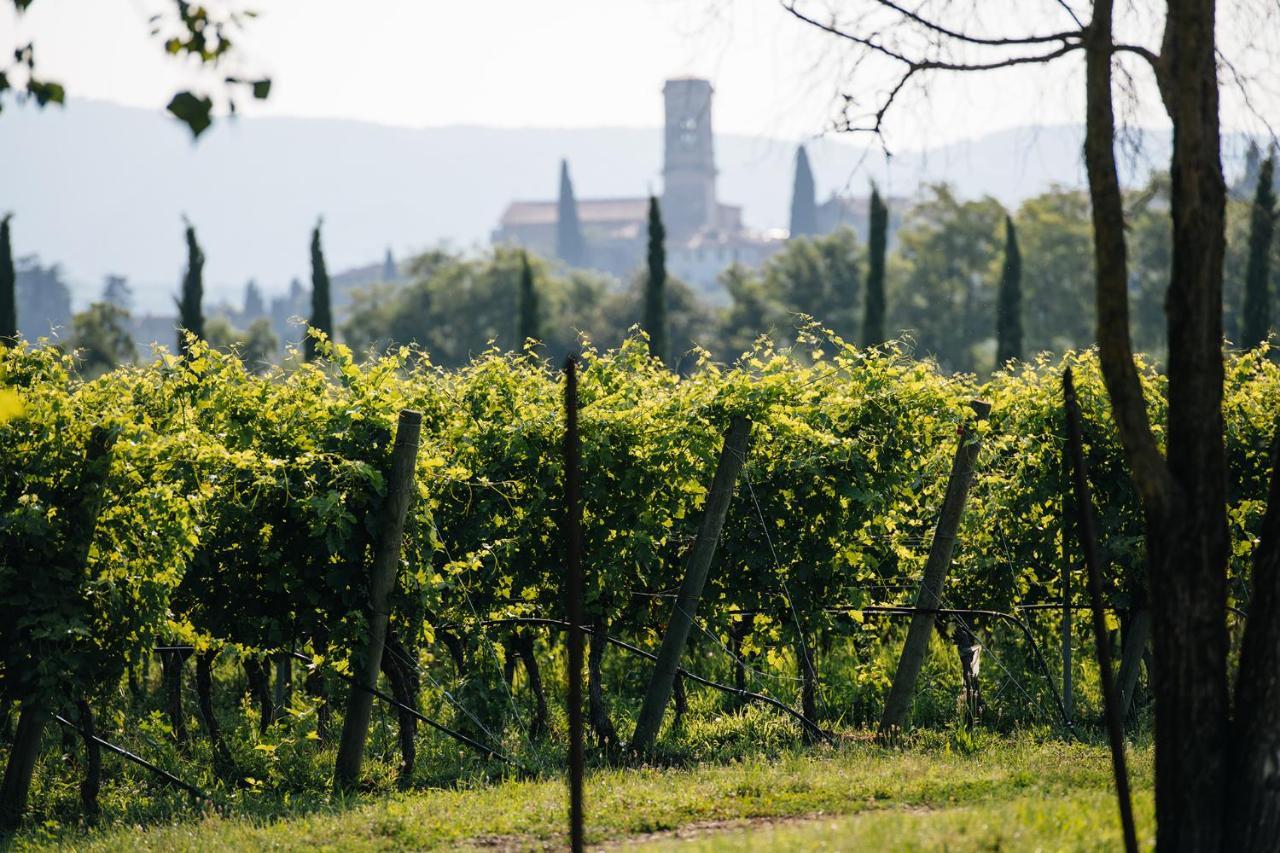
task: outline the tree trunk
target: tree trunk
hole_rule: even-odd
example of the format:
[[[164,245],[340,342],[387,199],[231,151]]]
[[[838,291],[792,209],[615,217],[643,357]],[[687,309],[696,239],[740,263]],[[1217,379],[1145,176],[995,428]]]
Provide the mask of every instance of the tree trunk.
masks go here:
[[[412,660],[408,651],[399,641],[395,634],[388,636],[387,649],[392,653],[382,656],[382,671],[386,676],[394,698],[400,703],[416,710],[418,706],[419,682],[418,674],[408,662]],[[416,757],[416,744],[417,717],[402,708],[397,708],[398,732],[402,761],[398,771],[398,784],[402,789],[411,786]]]
[[[1250,612],[1245,627],[1236,686],[1235,715],[1229,783],[1228,850],[1259,851],[1280,849],[1280,432],[1272,448],[1272,471],[1266,512],[1253,564]]]
[[[1223,374],[1221,301],[1225,192],[1221,169],[1214,25],[1215,0],[1170,0],[1157,77],[1174,129],[1171,173],[1172,263],[1166,306],[1169,339],[1167,465],[1151,430],[1129,335],[1123,207],[1114,153],[1112,0],[1096,0],[1086,46],[1086,160],[1093,211],[1100,360],[1119,434],[1145,512],[1155,665],[1152,682],[1155,704],[1157,842],[1162,850],[1218,850],[1222,845],[1225,807],[1226,662],[1225,585],[1227,546],[1223,436],[1221,408]]]
[[[182,678],[184,663],[192,652],[183,649],[161,651],[162,680],[165,694],[166,710],[175,739],[180,744],[185,744],[188,737],[182,703]]]
[[[80,789],[81,797],[86,823],[91,826],[96,825],[100,814],[100,808],[98,800],[101,784],[101,749],[97,741],[93,713],[85,700],[78,700],[79,723],[86,753],[85,776]]]
[[[603,638],[607,636],[608,624],[603,616],[597,616],[592,625],[592,633],[589,639],[588,666],[588,722],[595,734],[598,744],[602,749],[609,750],[616,746],[618,739],[616,729],[613,725],[604,695],[602,670],[604,655],[609,643]]]
[[[280,652],[276,655],[274,670],[274,690],[273,701],[278,714],[282,713],[292,706],[292,664],[293,658],[289,652]]]
[[[261,659],[247,655],[243,661],[242,665],[247,677],[250,692],[260,711],[259,732],[264,735],[274,720],[274,709],[273,698],[266,669]]]
[[[36,706],[23,703],[18,724],[0,792],[0,831],[10,831],[17,828],[26,809],[31,780],[39,753],[44,729],[49,717],[48,712]]]
[[[515,637],[515,648],[525,670],[531,692],[535,701],[535,713],[530,725],[529,735],[530,739],[537,739],[546,733],[548,709],[539,667],[535,652],[534,639],[531,633],[524,632]]]
[[[227,780],[238,777],[238,771],[223,737],[214,709],[212,693],[212,665],[218,654],[218,650],[206,650],[196,654],[196,685],[200,718],[213,752],[215,772],[220,779]]]
[[[1122,714],[1132,714],[1134,706],[1134,696],[1143,658],[1151,637],[1151,620],[1149,610],[1143,608],[1135,611],[1131,617],[1124,633],[1124,641],[1119,672],[1117,676],[1117,690]]]
[[[672,723],[673,727],[678,727],[681,723],[688,710],[688,706],[685,681],[678,672],[673,682],[672,698],[674,714]]]

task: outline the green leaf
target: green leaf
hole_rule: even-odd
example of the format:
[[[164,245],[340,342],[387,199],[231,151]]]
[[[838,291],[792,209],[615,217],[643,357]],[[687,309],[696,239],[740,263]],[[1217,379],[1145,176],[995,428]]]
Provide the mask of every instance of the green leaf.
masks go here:
[[[189,127],[194,137],[197,137],[211,125],[212,101],[207,97],[198,97],[187,90],[174,95],[166,109],[173,115]]]

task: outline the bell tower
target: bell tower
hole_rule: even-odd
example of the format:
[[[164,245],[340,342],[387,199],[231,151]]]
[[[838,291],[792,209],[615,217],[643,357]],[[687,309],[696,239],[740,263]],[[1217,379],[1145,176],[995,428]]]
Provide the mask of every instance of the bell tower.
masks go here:
[[[667,233],[675,240],[686,240],[703,228],[714,227],[717,220],[716,175],[711,117],[712,87],[706,79],[680,78],[667,81],[664,87],[665,121],[662,214]]]

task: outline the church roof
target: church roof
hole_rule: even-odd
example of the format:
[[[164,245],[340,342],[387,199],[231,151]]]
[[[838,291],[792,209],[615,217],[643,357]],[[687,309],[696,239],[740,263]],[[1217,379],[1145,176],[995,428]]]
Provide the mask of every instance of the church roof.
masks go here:
[[[583,199],[577,201],[578,216],[581,223],[603,225],[628,223],[645,220],[648,212],[648,197],[633,198]],[[554,201],[514,201],[509,204],[501,219],[501,226],[554,225],[558,220],[558,203]]]

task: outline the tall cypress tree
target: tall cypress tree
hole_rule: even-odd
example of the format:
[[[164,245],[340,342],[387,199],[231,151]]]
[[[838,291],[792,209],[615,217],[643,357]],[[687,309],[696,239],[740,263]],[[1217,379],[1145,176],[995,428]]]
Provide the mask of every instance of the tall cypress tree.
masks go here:
[[[333,324],[331,306],[330,283],[321,246],[321,218],[314,227],[311,238],[310,251],[312,271],[312,289],[311,293],[312,311],[309,326],[323,332],[332,342],[333,338]],[[306,360],[313,360],[316,355],[316,341],[309,334],[304,343]]]
[[[1023,336],[1021,314],[1021,258],[1017,240],[1015,225],[1010,217],[1006,216],[1006,242],[1004,262],[998,294],[997,317],[997,366],[1002,366],[1011,360],[1020,360],[1023,356]]]
[[[815,182],[805,146],[798,146],[796,154],[794,179],[790,215],[790,236],[794,237],[815,235],[818,231]]]
[[[183,279],[181,298],[178,301],[180,326],[178,342],[179,350],[184,356],[187,352],[187,344],[184,332],[189,332],[199,339],[205,339],[204,318],[202,312],[203,288],[203,268],[205,257],[197,239],[194,226],[184,217],[187,252],[187,264]]]
[[[518,334],[520,347],[528,340],[541,341],[543,337],[540,320],[540,308],[532,269],[526,252],[521,250],[521,268],[518,307]]]
[[[570,176],[567,160],[561,160],[556,241],[556,252],[558,257],[571,267],[580,266],[584,261],[585,251],[574,190]]]
[[[1241,339],[1241,345],[1246,349],[1253,349],[1266,340],[1271,328],[1270,259],[1277,213],[1274,186],[1274,152],[1260,166],[1251,216]]]
[[[885,325],[886,312],[885,271],[887,240],[888,211],[876,188],[873,184],[869,207],[869,254],[862,339],[864,348],[878,346],[886,340]]]
[[[658,199],[651,195],[649,202],[648,225],[648,271],[645,283],[643,326],[649,337],[649,346],[651,355],[666,364],[668,354],[665,250],[665,234]]]
[[[12,342],[17,339],[16,275],[11,244],[10,221],[12,215],[6,214],[0,221],[0,343]]]

